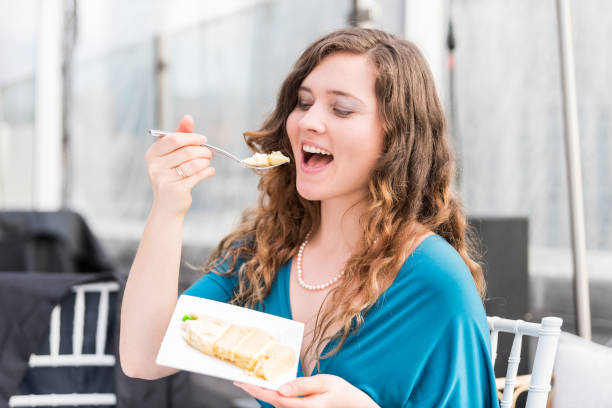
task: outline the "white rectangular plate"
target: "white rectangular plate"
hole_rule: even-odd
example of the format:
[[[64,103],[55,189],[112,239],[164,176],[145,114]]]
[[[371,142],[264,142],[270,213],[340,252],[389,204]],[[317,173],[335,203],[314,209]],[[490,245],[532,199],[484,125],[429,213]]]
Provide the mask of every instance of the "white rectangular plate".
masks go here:
[[[185,295],[180,295],[171,320],[163,340],[156,360],[157,364],[235,381],[253,384],[263,387],[276,390],[283,384],[296,378],[304,327],[303,323],[256,311],[249,309],[207,299]],[[284,376],[273,382],[264,380],[248,374],[246,371],[232,364],[205,354],[188,345],[183,337],[182,322],[182,316],[191,313],[201,313],[225,320],[233,324],[259,328],[278,338],[281,343],[289,347],[295,352],[296,360],[295,366]]]

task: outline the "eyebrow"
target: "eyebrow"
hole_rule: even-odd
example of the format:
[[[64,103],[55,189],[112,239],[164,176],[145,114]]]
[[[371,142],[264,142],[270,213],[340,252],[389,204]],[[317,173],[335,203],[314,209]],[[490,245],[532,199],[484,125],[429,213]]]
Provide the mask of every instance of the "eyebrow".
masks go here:
[[[363,105],[366,106],[366,104],[359,98],[349,93],[343,91],[337,90],[335,90],[331,89],[333,90],[329,90],[325,93],[332,94],[347,97],[354,99]],[[307,92],[312,93],[312,90],[310,88],[303,86],[299,86],[298,91],[302,90]]]

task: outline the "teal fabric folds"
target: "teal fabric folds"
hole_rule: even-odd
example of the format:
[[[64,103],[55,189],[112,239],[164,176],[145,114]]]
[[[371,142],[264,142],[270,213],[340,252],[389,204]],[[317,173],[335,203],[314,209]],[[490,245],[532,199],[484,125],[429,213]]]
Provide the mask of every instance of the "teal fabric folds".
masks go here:
[[[364,323],[357,333],[349,337],[338,354],[321,360],[321,373],[337,375],[364,391],[382,407],[498,407],[493,369],[490,358],[490,341],[485,312],[469,270],[457,252],[441,236],[433,235],[424,240],[405,262],[391,287],[385,291],[365,317]],[[186,290],[185,294],[226,302],[230,299],[237,281],[234,275],[226,277],[210,272]],[[265,312],[291,319],[292,315],[289,299],[290,261],[278,271],[274,287],[265,301]],[[333,349],[335,342],[330,342],[324,350],[323,354]],[[298,376],[302,375],[301,363],[298,369]],[[227,265],[220,265],[221,272]]]

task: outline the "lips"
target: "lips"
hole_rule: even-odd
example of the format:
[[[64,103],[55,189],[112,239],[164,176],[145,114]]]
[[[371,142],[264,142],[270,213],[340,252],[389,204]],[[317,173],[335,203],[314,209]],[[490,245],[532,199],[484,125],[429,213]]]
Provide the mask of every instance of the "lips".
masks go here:
[[[318,173],[327,167],[334,159],[330,151],[319,146],[309,143],[304,143],[302,146],[302,170],[308,173]]]

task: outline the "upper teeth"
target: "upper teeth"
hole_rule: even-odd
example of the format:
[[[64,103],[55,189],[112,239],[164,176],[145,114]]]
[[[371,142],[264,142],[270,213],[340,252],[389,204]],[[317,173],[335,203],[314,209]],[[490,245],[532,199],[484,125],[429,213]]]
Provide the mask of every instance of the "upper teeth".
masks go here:
[[[304,144],[303,147],[303,149],[305,152],[314,153],[326,155],[331,155],[331,153],[327,151],[325,151],[313,146]]]

